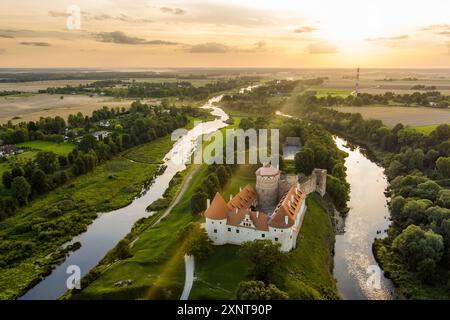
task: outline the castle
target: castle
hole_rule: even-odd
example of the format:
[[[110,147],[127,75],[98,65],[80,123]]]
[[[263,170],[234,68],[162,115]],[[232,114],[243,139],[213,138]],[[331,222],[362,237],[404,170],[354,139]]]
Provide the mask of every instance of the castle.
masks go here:
[[[227,203],[218,192],[212,202],[208,204],[205,213],[205,227],[209,237],[215,245],[232,244],[240,244],[246,241],[251,241],[259,239],[268,239],[281,245],[280,251],[289,251],[295,248],[296,240],[302,224],[306,210],[305,197],[313,192],[318,192],[322,197],[326,191],[326,170],[315,168],[309,177],[301,179],[295,175],[285,175],[269,163],[256,170],[256,188],[247,185]]]

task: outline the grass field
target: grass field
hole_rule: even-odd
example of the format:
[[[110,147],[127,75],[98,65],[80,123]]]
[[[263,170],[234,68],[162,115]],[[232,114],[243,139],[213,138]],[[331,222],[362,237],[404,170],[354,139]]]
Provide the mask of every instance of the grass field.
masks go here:
[[[56,154],[66,156],[74,149],[75,145],[72,143],[67,142],[65,143],[58,143],[47,141],[43,141],[37,140],[35,141],[30,141],[16,145],[19,146],[17,147],[30,149],[36,151],[50,151],[56,153]]]
[[[438,125],[428,125],[424,126],[418,126],[414,127],[414,129],[422,133],[427,135],[431,133],[431,132],[435,130]]]
[[[320,98],[323,97],[332,96],[336,96],[340,97],[345,98],[351,94],[353,90],[346,89],[326,88],[314,88],[316,89],[311,89],[311,90],[316,92],[316,97]]]
[[[450,123],[450,109],[439,109],[420,107],[400,107],[378,106],[364,106],[360,107],[333,107],[333,109],[343,112],[356,113],[360,113],[365,119],[378,119],[383,121],[387,126],[392,127],[399,123],[416,127],[419,126],[426,126],[446,123]]]

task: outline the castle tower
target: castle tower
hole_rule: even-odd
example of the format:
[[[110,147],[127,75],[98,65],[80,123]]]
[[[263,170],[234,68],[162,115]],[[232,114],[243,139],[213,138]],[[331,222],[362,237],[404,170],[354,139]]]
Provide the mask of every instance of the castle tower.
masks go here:
[[[277,168],[273,167],[271,163],[267,163],[261,167],[255,172],[256,176],[256,189],[258,201],[258,206],[260,210],[267,212],[272,212],[267,209],[274,209],[278,202],[278,184],[280,177],[280,172]]]
[[[315,176],[316,180],[316,192],[318,192],[322,197],[325,195],[326,191],[326,184],[327,174],[327,170],[323,169],[319,169],[315,168],[313,171],[313,176]]]

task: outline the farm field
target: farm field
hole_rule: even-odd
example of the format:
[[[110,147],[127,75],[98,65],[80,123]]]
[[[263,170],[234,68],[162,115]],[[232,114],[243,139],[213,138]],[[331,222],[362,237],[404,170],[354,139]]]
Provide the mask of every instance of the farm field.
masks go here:
[[[365,119],[378,119],[383,121],[387,126],[392,127],[399,123],[416,127],[417,126],[424,126],[435,125],[445,123],[450,123],[450,109],[437,109],[421,107],[399,107],[377,106],[363,106],[361,107],[333,107],[331,108],[341,112],[356,113],[360,113]]]
[[[319,98],[323,97],[327,97],[328,95],[333,96],[338,96],[344,98],[345,98],[351,94],[352,92],[352,90],[348,89],[344,89],[326,88],[317,88],[312,90],[312,91],[316,91],[316,96]]]
[[[400,94],[410,94],[418,91],[422,93],[426,91],[414,90],[411,88],[416,85],[435,86],[437,91],[439,91],[444,94],[450,94],[450,85],[448,80],[422,79],[411,81],[402,80],[394,81],[375,79],[363,79],[364,75],[362,73],[359,83],[360,92],[374,94],[383,94],[388,91]],[[319,86],[314,86],[309,89],[322,90],[328,89],[339,90],[354,90],[356,79],[331,79]]]
[[[4,123],[13,118],[13,123],[24,121],[35,121],[42,117],[49,117],[60,116],[66,119],[70,114],[74,114],[81,112],[86,115],[92,113],[92,111],[99,109],[104,106],[113,107],[128,107],[133,100],[125,99],[117,99],[109,97],[90,97],[86,95],[63,95],[65,99],[60,99],[61,95],[37,94],[30,96],[10,96],[0,97],[0,123]]]
[[[38,92],[38,90],[46,89],[49,87],[65,87],[66,85],[75,86],[88,84],[93,82],[95,80],[45,80],[41,81],[23,82],[0,83],[0,91],[11,91],[16,90],[14,91],[30,92],[30,93],[34,92]]]
[[[25,148],[33,150],[42,151],[50,151],[56,153],[56,154],[66,156],[74,149],[75,145],[72,143],[66,142],[68,143],[58,143],[47,141],[43,141],[38,140],[34,141],[30,141],[18,144],[17,146],[21,148]]]

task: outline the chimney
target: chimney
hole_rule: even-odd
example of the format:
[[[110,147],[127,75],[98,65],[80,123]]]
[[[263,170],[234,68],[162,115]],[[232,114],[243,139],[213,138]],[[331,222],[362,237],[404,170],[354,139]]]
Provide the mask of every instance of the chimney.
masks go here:
[[[230,202],[232,200],[233,196],[234,195],[230,194]]]
[[[259,211],[257,211],[256,213],[256,217],[258,220],[259,216]]]
[[[238,214],[239,209],[237,207],[236,210],[236,214]]]
[[[242,191],[242,187],[240,186],[239,188],[239,192],[241,192]]]
[[[291,195],[291,201],[294,202],[294,195]]]
[[[285,219],[285,224],[288,225],[288,221],[289,223],[288,218],[288,217],[286,214]]]
[[[207,202],[207,208],[211,207],[210,206],[210,200],[208,197]]]

